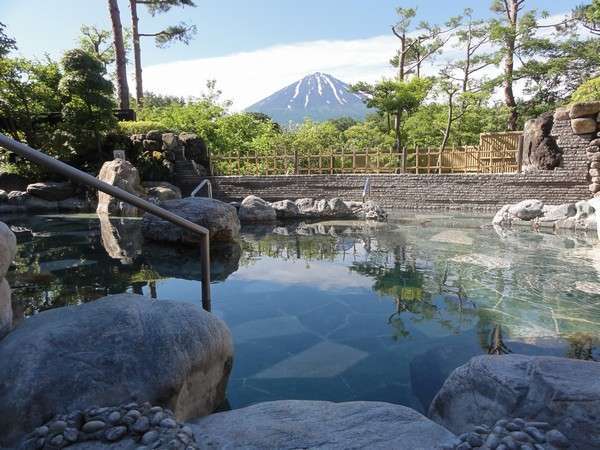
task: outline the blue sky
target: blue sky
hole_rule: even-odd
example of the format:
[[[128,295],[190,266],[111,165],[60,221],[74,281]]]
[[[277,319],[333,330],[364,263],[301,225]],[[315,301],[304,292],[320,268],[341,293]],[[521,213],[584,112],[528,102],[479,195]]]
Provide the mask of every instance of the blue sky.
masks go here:
[[[196,0],[198,7],[174,10],[166,15],[152,17],[143,12],[141,16],[141,27],[144,32],[156,31],[165,25],[183,21],[197,25],[198,34],[189,46],[178,44],[166,49],[155,49],[150,38],[143,41],[143,62],[148,74],[148,86],[157,91],[182,95],[198,95],[206,79],[217,78],[226,93],[236,101],[242,92],[247,91],[253,78],[262,86],[237,102],[242,106],[292,82],[300,76],[313,71],[328,71],[346,81],[373,78],[377,63],[382,68],[394,51],[388,31],[395,20],[395,6],[417,6],[420,19],[438,23],[470,6],[479,17],[488,17],[490,0],[417,0],[409,1],[385,0]],[[47,53],[56,58],[65,50],[74,46],[82,23],[109,28],[107,0],[0,0],[0,20],[8,26],[8,32],[17,39],[20,53],[25,56],[42,56]],[[531,8],[548,10],[551,14],[565,13],[583,0],[527,0]],[[127,0],[119,0],[123,25],[128,26],[130,20]],[[360,64],[371,67],[369,74],[359,68],[358,62],[366,56],[371,60]],[[297,59],[280,59],[289,52],[299,55]],[[185,70],[180,83],[173,83],[173,77]],[[352,63],[352,48],[356,51],[357,64]],[[345,59],[333,64],[342,52]],[[261,65],[260,69],[247,70],[254,65]]]

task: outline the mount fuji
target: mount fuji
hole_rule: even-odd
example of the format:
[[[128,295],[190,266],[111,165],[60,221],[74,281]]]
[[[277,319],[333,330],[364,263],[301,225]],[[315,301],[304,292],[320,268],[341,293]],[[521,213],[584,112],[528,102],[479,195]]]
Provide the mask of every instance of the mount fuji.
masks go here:
[[[349,85],[330,75],[318,72],[307,76],[247,108],[245,111],[264,113],[282,125],[286,125],[290,122],[299,123],[306,118],[310,118],[315,121],[322,121],[342,117],[350,117],[360,120],[364,119],[369,110],[363,102],[364,96],[350,92]]]

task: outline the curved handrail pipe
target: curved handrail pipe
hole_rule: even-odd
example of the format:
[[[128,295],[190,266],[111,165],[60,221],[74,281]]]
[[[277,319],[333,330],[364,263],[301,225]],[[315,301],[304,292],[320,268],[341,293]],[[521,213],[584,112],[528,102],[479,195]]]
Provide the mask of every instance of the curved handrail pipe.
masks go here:
[[[194,198],[199,191],[206,185],[207,186],[207,190],[208,198],[212,198],[213,197],[212,192],[212,185],[210,181],[211,180],[205,179],[191,192],[190,196]]]
[[[210,255],[209,230],[169,211],[145,200],[122,189],[106,183],[91,175],[30,147],[0,133],[0,146],[5,148],[50,170],[72,180],[77,183],[92,187],[167,221],[179,226],[187,230],[201,235],[201,266],[202,288],[202,304],[204,309],[210,311],[211,298],[210,287]]]

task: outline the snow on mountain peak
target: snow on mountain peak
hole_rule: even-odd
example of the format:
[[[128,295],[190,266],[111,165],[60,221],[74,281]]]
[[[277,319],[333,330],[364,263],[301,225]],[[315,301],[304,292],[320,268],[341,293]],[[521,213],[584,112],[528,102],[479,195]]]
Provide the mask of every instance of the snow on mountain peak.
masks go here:
[[[362,100],[361,96],[350,92],[349,85],[328,74],[317,72],[309,75],[249,107],[245,111],[259,112],[269,115],[276,121],[281,123],[296,122],[301,122],[307,117],[317,121],[346,116],[358,119],[363,119],[367,113],[367,109]]]

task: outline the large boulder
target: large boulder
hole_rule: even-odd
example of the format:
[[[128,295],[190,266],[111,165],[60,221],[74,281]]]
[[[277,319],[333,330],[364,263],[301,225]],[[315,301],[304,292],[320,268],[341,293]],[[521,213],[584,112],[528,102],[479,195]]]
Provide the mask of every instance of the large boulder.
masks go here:
[[[576,103],[571,106],[569,117],[573,119],[584,117],[595,116],[600,112],[600,101],[595,101],[593,102],[588,102]]]
[[[530,421],[547,422],[564,434],[581,450],[600,448],[600,429],[598,425],[600,418],[600,362],[551,357],[535,357],[534,356],[512,355],[475,357],[452,373],[432,402],[429,412],[430,418],[457,434],[461,434],[480,424],[493,425],[499,420],[510,417],[520,417]]]
[[[554,121],[554,115],[551,113],[546,113],[537,118],[529,120],[525,123],[524,129],[523,148],[523,168],[525,171],[534,170],[551,170],[559,166],[562,160],[562,153],[551,133]]]
[[[205,167],[209,167],[209,159],[207,146],[203,140],[197,134],[184,132],[178,136],[180,142],[184,148],[184,154],[185,158],[193,161]]]
[[[377,402],[362,402],[336,403],[320,401],[306,401],[289,400],[261,403],[241,409],[212,415],[189,424],[201,448],[254,449],[292,449],[325,448],[329,450],[366,448],[370,449],[425,450],[451,448],[459,442],[452,433],[413,410],[403,406]]]
[[[571,120],[571,126],[574,134],[580,135],[583,134],[591,134],[596,132],[597,126],[597,121],[593,118],[577,118]]]
[[[16,238],[14,234],[6,224],[0,222],[0,339],[10,332],[12,327],[13,315],[11,297],[11,291],[7,281],[4,278],[16,254]]]
[[[243,223],[268,223],[275,222],[277,218],[275,209],[267,202],[259,197],[252,195],[250,195],[243,200],[238,211],[240,221]]]
[[[134,195],[144,197],[145,193],[140,181],[140,177],[137,169],[128,161],[121,159],[116,159],[104,163],[98,176],[99,179],[109,184],[120,188]],[[100,191],[98,193],[98,199],[97,214],[104,214],[126,216],[138,216],[142,213],[137,208]]]
[[[208,229],[210,233],[210,241],[218,241],[231,242],[239,239],[240,231],[240,223],[235,207],[215,199],[200,197],[188,197],[183,199],[169,200],[162,203],[161,207]],[[142,231],[145,238],[155,241],[182,243],[198,243],[201,238],[198,234],[190,232],[178,226],[151,214],[145,214],[142,223]]]
[[[167,200],[180,199],[182,198],[182,194],[180,188],[170,183],[166,182],[144,182],[142,184],[146,191],[148,199],[157,203],[160,203]]]
[[[223,402],[229,373],[232,365],[233,347],[230,332],[222,321],[205,311],[197,304],[168,301],[154,301],[150,298],[131,294],[120,294],[82,305],[48,310],[27,319],[0,342],[0,446],[13,446],[22,436],[55,415],[93,406],[101,407],[130,402],[148,402],[171,409],[179,421],[210,414]]]
[[[341,198],[334,198],[328,201],[329,209],[331,213],[331,218],[337,218],[341,219],[346,218],[352,218],[353,214],[351,210]]]
[[[310,217],[315,215],[314,208],[315,204],[315,200],[311,198],[303,198],[295,200],[295,203],[302,216],[306,216]]]
[[[64,200],[74,195],[74,188],[69,182],[40,182],[28,185],[26,191],[31,195],[38,198],[49,201],[59,201]]]
[[[277,218],[282,220],[297,219],[300,217],[300,211],[297,205],[293,202],[289,200],[284,200],[271,203],[272,207],[275,211]]]
[[[533,199],[525,200],[516,204],[512,205],[508,208],[508,212],[515,217],[522,220],[532,220],[539,217],[543,216],[543,210],[544,206],[543,202]]]

